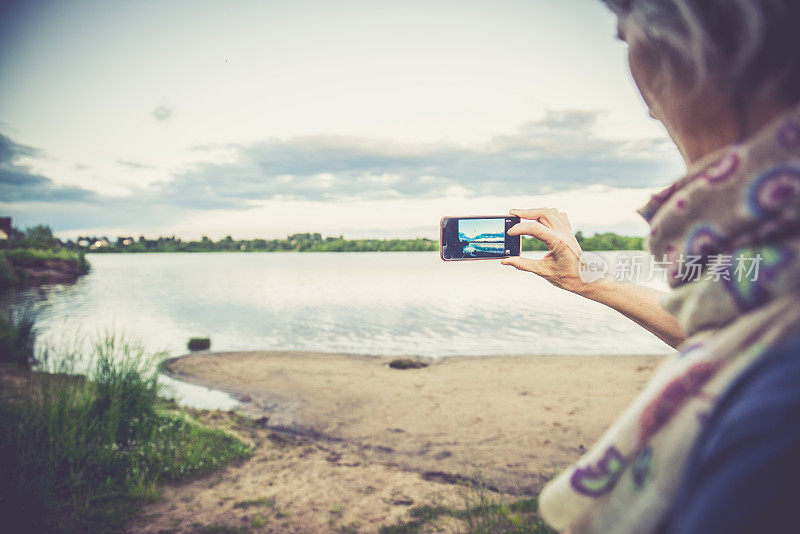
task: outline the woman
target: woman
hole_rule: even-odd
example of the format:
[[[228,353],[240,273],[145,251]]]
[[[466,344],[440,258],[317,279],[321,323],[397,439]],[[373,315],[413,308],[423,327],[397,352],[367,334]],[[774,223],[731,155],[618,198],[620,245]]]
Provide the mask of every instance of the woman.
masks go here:
[[[541,276],[558,286],[615,308],[680,351],[661,366],[641,394],[583,458],[548,484],[539,498],[542,515],[552,526],[572,532],[648,533],[653,532],[733,532],[800,531],[800,525],[790,522],[800,483],[800,344],[800,291],[800,3],[796,0],[605,0],[618,19],[619,38],[628,43],[629,68],[652,117],[663,123],[685,160],[688,174],[654,197],[639,211],[651,226],[647,248],[660,260],[666,257],[671,291],[666,295],[607,279],[585,284],[579,276],[580,249],[566,215],[552,209],[512,210],[525,220],[508,231],[513,235],[526,234],[545,241],[551,252],[543,259],[509,258],[504,263]],[[686,261],[702,266],[702,276],[686,277]],[[736,262],[750,259],[747,273]]]

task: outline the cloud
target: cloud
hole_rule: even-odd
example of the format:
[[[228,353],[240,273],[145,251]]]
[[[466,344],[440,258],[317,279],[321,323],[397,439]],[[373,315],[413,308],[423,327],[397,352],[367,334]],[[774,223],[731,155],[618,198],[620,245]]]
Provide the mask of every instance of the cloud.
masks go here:
[[[204,220],[216,213],[228,220],[235,214],[245,214],[278,206],[305,205],[327,205],[346,210],[358,205],[408,205],[424,203],[442,207],[452,200],[462,206],[469,199],[557,198],[560,193],[590,189],[599,183],[611,190],[623,188],[634,191],[665,185],[682,170],[673,147],[665,140],[640,140],[608,139],[595,135],[598,112],[566,111],[547,113],[542,119],[524,124],[512,133],[496,136],[479,145],[467,146],[451,143],[412,143],[333,135],[308,136],[252,143],[196,147],[205,160],[165,175],[164,181],[138,184],[128,196],[107,196],[79,187],[60,186],[19,162],[26,157],[42,157],[41,151],[15,143],[0,134],[0,199],[7,213],[53,223],[57,230],[98,227],[117,228],[120,224],[133,229],[155,224],[168,229],[188,218],[200,217]],[[139,161],[122,159],[115,163],[129,172],[150,168]]]
[[[161,104],[152,111],[152,115],[157,121],[162,122],[166,121],[166,120],[170,119],[173,114],[173,110]]]
[[[18,162],[21,157],[42,157],[43,153],[39,150],[29,146],[17,144],[0,132],[0,198],[4,202],[34,202],[88,201],[97,199],[95,193],[78,187],[57,185],[51,179],[31,171],[29,167]]]
[[[312,136],[225,147],[234,152],[233,162],[202,163],[173,176],[173,180],[159,184],[161,196],[169,202],[184,206],[231,207],[254,200],[279,199],[328,201],[334,200],[409,198],[433,198],[456,193],[467,196],[539,194],[599,184],[620,187],[649,187],[665,183],[679,170],[665,140],[630,141],[599,138],[594,133],[598,113],[589,111],[549,112],[543,119],[526,123],[511,135],[498,135],[480,146],[472,147],[443,143],[411,144],[343,136]]]
[[[42,151],[29,146],[17,144],[9,138],[1,133],[0,134],[0,164],[9,164],[21,157],[37,157],[43,155]]]
[[[134,161],[126,160],[117,160],[116,163],[124,167],[135,170],[149,170],[154,168],[153,166]]]

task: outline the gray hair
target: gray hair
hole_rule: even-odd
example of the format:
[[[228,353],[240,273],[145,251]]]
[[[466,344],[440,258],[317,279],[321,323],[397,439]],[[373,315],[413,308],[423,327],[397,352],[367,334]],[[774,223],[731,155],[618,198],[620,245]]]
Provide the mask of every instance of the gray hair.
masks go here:
[[[602,0],[618,17],[620,26],[633,37],[645,39],[667,63],[674,73],[691,76],[695,82],[702,83],[710,79],[736,99],[745,99],[765,87],[777,91],[778,96],[792,103],[800,100],[800,0]]]

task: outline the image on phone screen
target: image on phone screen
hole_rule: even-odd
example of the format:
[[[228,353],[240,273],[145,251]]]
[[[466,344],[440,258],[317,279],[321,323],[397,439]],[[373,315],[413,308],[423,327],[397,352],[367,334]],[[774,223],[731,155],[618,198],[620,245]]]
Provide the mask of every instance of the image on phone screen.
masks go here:
[[[460,260],[501,258],[519,255],[520,245],[520,236],[509,236],[506,231],[519,221],[519,218],[510,216],[490,217],[472,217],[446,217],[442,219],[441,244],[441,256],[443,260]]]
[[[458,236],[463,248],[463,257],[468,258],[489,257],[493,256],[498,257],[507,255],[505,244],[505,219],[459,219],[458,224]]]

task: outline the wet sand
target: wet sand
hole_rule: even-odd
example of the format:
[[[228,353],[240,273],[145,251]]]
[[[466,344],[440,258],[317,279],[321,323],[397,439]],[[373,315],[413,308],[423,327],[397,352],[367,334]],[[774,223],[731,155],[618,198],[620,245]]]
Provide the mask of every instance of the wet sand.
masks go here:
[[[549,355],[450,358],[434,361],[426,368],[399,370],[388,367],[389,358],[302,352],[239,352],[189,355],[171,360],[166,367],[174,377],[226,391],[245,401],[245,409],[253,418],[268,417],[266,426],[330,442],[345,442],[356,445],[373,459],[412,471],[469,477],[479,468],[488,479],[505,491],[535,493],[554,471],[576,459],[626,406],[644,384],[662,357],[646,355],[575,356]]]
[[[641,389],[663,356],[639,355],[566,356],[548,355],[450,358],[431,362],[426,368],[398,370],[387,367],[390,358],[317,353],[267,351],[197,354],[178,357],[165,363],[165,371],[175,378],[229,392],[242,400],[242,410],[257,423],[237,429],[257,447],[252,458],[192,482],[167,486],[161,499],[147,506],[130,528],[134,532],[194,532],[210,526],[247,527],[254,531],[321,532],[346,530],[372,532],[408,517],[413,505],[463,506],[465,484],[480,480],[503,495],[535,495],[547,479],[581,455]],[[205,413],[205,418],[226,420],[222,413]],[[440,531],[458,531],[460,527],[441,524]]]

